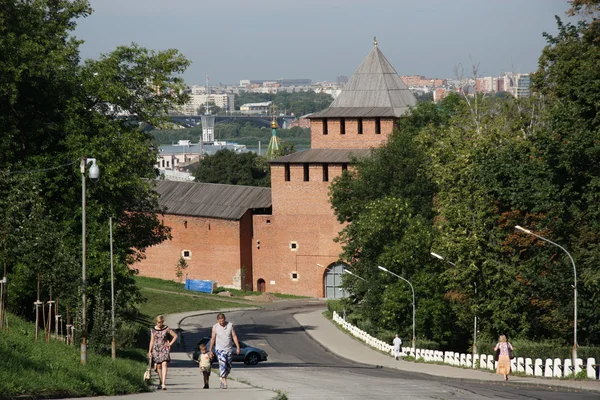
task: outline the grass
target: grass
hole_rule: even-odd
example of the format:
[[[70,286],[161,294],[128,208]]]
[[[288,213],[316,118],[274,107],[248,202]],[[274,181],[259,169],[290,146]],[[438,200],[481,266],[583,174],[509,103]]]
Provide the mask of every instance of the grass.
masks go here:
[[[209,297],[201,296],[184,296],[178,293],[160,292],[143,287],[141,287],[141,293],[148,300],[138,306],[140,312],[150,318],[154,318],[158,314],[170,314],[193,311],[212,310],[217,310],[227,308],[246,308],[250,306],[246,303],[240,303],[229,301],[224,301],[213,295]]]
[[[209,297],[213,295],[209,294],[186,290],[183,283],[179,283],[172,281],[155,278],[143,277],[138,276],[134,278],[141,288],[146,288],[191,294],[199,296],[204,296]],[[230,288],[219,287],[215,290],[215,294],[225,291],[232,293],[232,298],[251,296],[257,296],[262,294],[264,292],[234,289]],[[272,293],[275,297],[286,299],[293,299],[310,298],[305,296],[299,296],[288,294]]]
[[[234,297],[259,296],[265,292],[234,289],[230,288],[218,287],[215,293],[226,291],[230,292]],[[268,292],[276,297],[286,299],[296,299],[309,298],[311,297],[279,293],[272,293]]]
[[[24,396],[37,398],[48,397],[73,397],[107,395],[119,395],[149,391],[142,379],[146,366],[145,362],[119,358],[113,361],[110,357],[100,356],[88,351],[88,362],[85,366],[80,364],[80,348],[55,341],[34,340],[35,331],[34,324],[26,322],[13,315],[9,314],[10,327],[0,332],[0,399],[8,399]]]
[[[190,291],[185,289],[183,283],[179,283],[172,281],[146,277],[136,276],[135,280],[138,286],[142,288],[148,288],[175,292],[184,293],[196,294],[199,292]]]

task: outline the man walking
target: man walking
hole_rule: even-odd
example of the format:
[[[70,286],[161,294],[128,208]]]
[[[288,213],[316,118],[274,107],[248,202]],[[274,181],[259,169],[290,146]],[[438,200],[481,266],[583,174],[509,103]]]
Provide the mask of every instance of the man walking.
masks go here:
[[[232,352],[233,342],[236,346],[238,356],[240,353],[240,345],[232,323],[226,321],[225,315],[222,313],[217,314],[217,322],[212,329],[212,335],[210,343],[210,351],[211,356],[216,355],[219,363],[219,371],[221,383],[221,389],[227,389],[227,378],[231,370],[232,364]],[[213,346],[215,350],[213,354]]]
[[[395,334],[395,336],[393,340],[394,350],[394,354],[396,361],[400,357],[401,351],[401,347],[402,341],[399,337],[398,334]]]

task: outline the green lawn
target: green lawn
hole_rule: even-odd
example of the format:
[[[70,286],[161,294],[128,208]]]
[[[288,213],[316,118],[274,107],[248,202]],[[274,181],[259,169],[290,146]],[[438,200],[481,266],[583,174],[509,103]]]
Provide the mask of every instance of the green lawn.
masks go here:
[[[252,307],[247,303],[220,300],[216,295],[208,297],[204,296],[184,295],[177,293],[172,293],[153,290],[142,287],[141,291],[144,297],[148,299],[146,302],[139,305],[140,312],[152,319],[157,315],[162,314],[170,314],[193,311],[214,310],[229,308],[235,308]]]
[[[200,296],[210,298],[214,297],[214,295],[186,290],[184,288],[184,284],[161,279],[137,276],[135,279],[138,284],[141,288],[148,288],[181,293],[193,294],[200,297]],[[231,298],[250,296],[256,296],[262,294],[262,292],[254,291],[242,290],[218,287],[215,293],[223,291],[230,291],[233,295]],[[307,298],[309,297],[277,293],[273,293],[274,296],[284,299],[294,299]]]
[[[28,398],[60,397],[105,396],[144,392],[148,390],[142,379],[147,363],[123,358],[111,359],[88,351],[88,363],[84,366],[80,364],[80,345],[69,345],[53,340],[47,343],[43,340],[34,341],[35,331],[34,324],[22,320],[12,314],[8,314],[9,328],[0,331],[0,399],[9,399],[24,395]],[[138,358],[144,359],[138,354]]]

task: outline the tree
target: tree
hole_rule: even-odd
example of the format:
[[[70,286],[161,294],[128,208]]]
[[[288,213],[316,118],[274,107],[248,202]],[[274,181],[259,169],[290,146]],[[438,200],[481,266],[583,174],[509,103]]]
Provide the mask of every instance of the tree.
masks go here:
[[[8,270],[11,297],[9,302],[14,311],[31,316],[31,307],[22,308],[20,304],[31,304],[36,292],[34,274],[42,270],[42,298],[47,298],[51,286],[55,297],[60,297],[62,306],[70,306],[72,318],[80,308],[81,224],[81,176],[79,164],[82,157],[95,157],[101,169],[101,179],[90,183],[87,191],[88,255],[89,328],[94,331],[94,318],[106,305],[110,290],[106,267],[109,263],[108,219],[111,215],[116,222],[115,241],[117,312],[120,317],[128,314],[141,297],[131,277],[133,263],[143,257],[146,247],[159,243],[169,237],[169,231],[155,215],[159,208],[152,182],[157,151],[152,145],[152,136],[137,129],[140,122],[156,125],[167,119],[167,111],[187,98],[178,94],[184,89],[180,75],[190,63],[175,50],[156,52],[134,45],[122,46],[98,59],[80,62],[78,50],[80,42],[71,35],[76,19],[91,14],[89,2],[84,0],[57,0],[53,1],[4,1],[0,15],[0,128],[0,185],[3,195],[0,202],[5,213],[0,248]]]
[[[359,280],[347,279],[346,284],[351,294],[348,307],[369,331],[383,330],[403,332],[405,336],[411,336],[412,302],[411,290],[406,283],[393,277],[382,275],[376,266],[381,265],[411,281],[415,289],[417,301],[417,333],[446,345],[461,335],[452,332],[452,314],[439,288],[443,283],[440,279],[440,265],[430,262],[429,250],[431,245],[435,186],[426,173],[429,163],[423,148],[417,140],[417,134],[427,126],[440,127],[447,123],[456,98],[451,96],[439,107],[432,103],[419,103],[409,116],[401,118],[396,129],[386,144],[379,149],[374,150],[372,157],[355,161],[353,169],[346,172],[333,182],[330,191],[332,205],[339,221],[347,224],[338,238],[343,246],[342,258],[350,261],[352,270],[369,282],[368,286]]]
[[[182,255],[179,259],[175,266],[176,276],[181,283],[181,279],[183,276],[184,270],[188,268],[188,265],[186,261]]]
[[[242,153],[238,153],[233,150],[220,150],[213,155],[205,156],[200,162],[194,174],[195,182],[216,183],[236,185],[259,186],[267,187],[270,186],[270,179],[269,168],[264,158],[252,152]]]

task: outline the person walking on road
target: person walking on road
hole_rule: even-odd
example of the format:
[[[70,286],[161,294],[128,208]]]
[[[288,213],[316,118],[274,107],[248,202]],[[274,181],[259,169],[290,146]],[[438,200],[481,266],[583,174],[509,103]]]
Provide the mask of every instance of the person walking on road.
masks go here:
[[[508,376],[511,371],[511,366],[510,357],[509,353],[514,350],[513,346],[508,342],[505,335],[500,335],[499,340],[493,351],[499,351],[499,356],[498,356],[496,373],[499,374],[504,375],[504,379],[508,381]]]
[[[210,349],[211,357],[216,354],[219,364],[219,371],[221,383],[220,385],[221,389],[227,389],[227,378],[231,370],[232,364],[232,355],[233,343],[235,343],[237,350],[236,354],[240,355],[240,346],[233,324],[227,321],[223,313],[219,313],[217,316],[217,323],[213,326],[210,344]],[[213,346],[215,350],[213,354]]]
[[[398,360],[401,354],[401,350],[402,340],[400,339],[398,334],[395,334],[395,336],[393,340],[394,352],[394,356],[396,360]]]
[[[161,314],[156,317],[156,325],[151,330],[151,336],[148,356],[150,357],[157,367],[157,372],[159,375],[160,382],[157,388],[158,389],[166,390],[167,365],[170,360],[170,348],[176,341],[178,337],[177,333],[164,324],[164,318]],[[171,336],[171,340],[169,340],[167,334]]]
[[[211,357],[207,350],[206,346],[203,342],[199,347],[200,351],[199,360],[199,368],[203,375],[204,381],[204,385],[203,389],[209,389],[209,379],[211,371]]]

